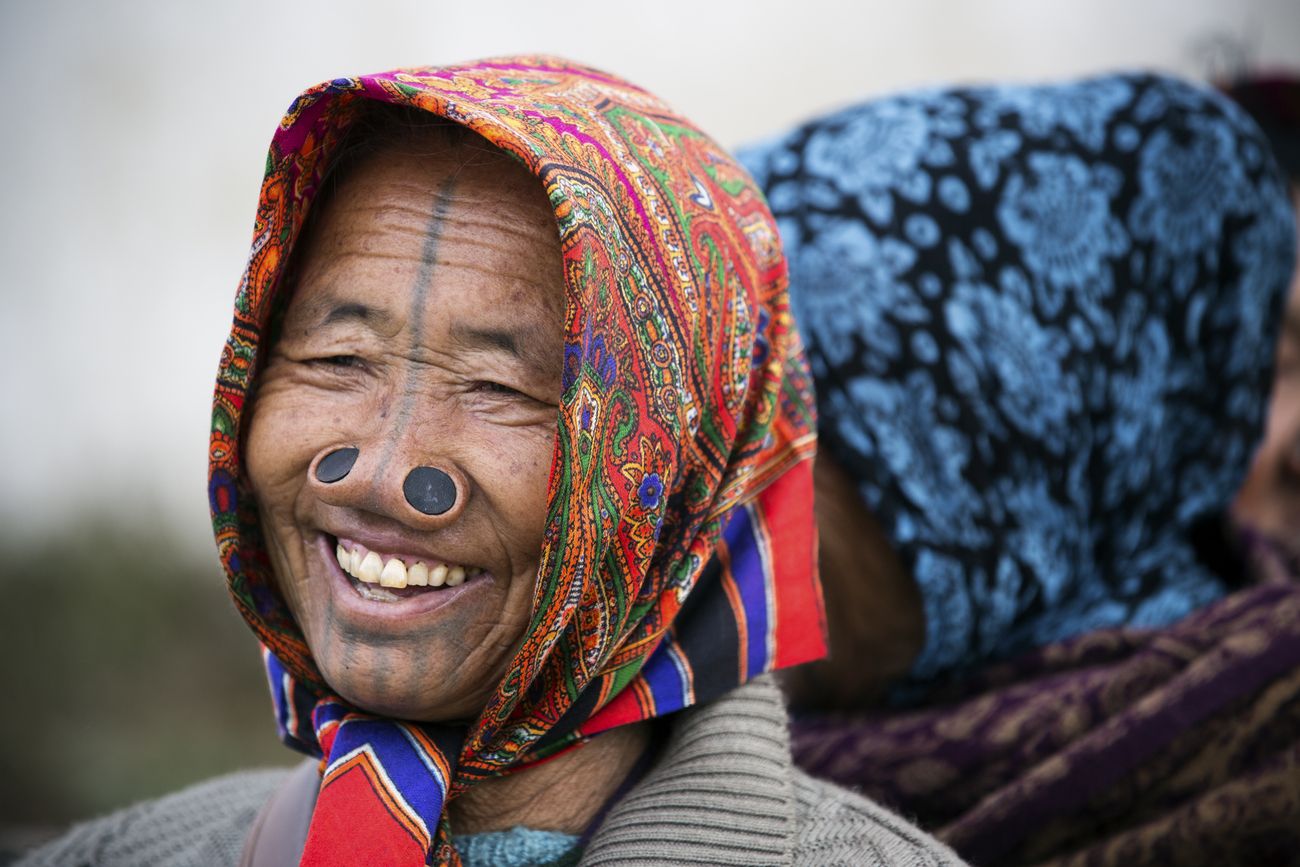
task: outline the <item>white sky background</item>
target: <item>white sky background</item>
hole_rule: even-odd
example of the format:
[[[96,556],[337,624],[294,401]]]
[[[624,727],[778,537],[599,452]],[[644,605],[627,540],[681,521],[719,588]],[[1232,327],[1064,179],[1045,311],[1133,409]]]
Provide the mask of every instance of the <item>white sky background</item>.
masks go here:
[[[620,74],[660,94],[729,146],[761,137],[829,108],[901,87],[951,81],[1050,78],[1116,68],[1151,67],[1203,78],[1223,56],[1206,47],[1226,40],[1242,47],[1257,66],[1300,68],[1300,1],[1288,0],[669,0],[643,4],[620,0],[370,1],[162,0],[119,2],[0,0],[0,81],[6,82],[4,130],[0,147],[0,537],[30,538],[66,532],[82,517],[106,511],[116,520],[176,533],[196,553],[211,549],[204,488],[211,383],[249,241],[266,146],[284,107],[305,86],[340,75],[524,51],[562,54]]]

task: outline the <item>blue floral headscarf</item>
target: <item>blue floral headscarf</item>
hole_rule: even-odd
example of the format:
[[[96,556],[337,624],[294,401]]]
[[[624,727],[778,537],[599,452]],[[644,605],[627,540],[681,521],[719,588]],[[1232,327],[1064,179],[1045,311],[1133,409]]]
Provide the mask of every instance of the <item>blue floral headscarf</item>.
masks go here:
[[[1243,113],[1211,91],[1156,76],[1112,76],[1061,85],[952,89],[905,94],[842,110],[740,154],[769,196],[791,260],[791,296],[817,379],[824,446],[849,474],[921,587],[928,636],[912,673],[920,681],[1098,627],[1167,625],[1226,592],[1226,582],[1197,552],[1243,477],[1262,422],[1278,313],[1293,264],[1295,234],[1286,192],[1261,135]]]

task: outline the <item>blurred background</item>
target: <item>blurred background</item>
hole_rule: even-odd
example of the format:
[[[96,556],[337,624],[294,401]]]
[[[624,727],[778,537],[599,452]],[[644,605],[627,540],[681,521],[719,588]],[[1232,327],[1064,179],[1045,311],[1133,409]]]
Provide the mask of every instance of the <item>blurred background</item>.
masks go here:
[[[523,51],[563,54],[619,73],[662,95],[729,146],[759,138],[829,108],[900,88],[940,82],[1051,79],[1092,71],[1147,67],[1202,79],[1300,66],[1300,4],[1292,0],[916,0],[907,3],[819,0],[664,0],[652,6],[592,0],[504,0],[458,4],[441,0],[301,3],[47,0],[39,4],[0,0],[0,69],[9,83],[6,135],[0,138],[0,255],[4,306],[0,320],[0,674],[6,711],[0,718],[0,855],[67,823],[232,768],[295,760],[275,739],[254,644],[226,599],[208,530],[205,479],[210,385],[247,248],[267,141],[285,106],[306,85],[341,75]]]

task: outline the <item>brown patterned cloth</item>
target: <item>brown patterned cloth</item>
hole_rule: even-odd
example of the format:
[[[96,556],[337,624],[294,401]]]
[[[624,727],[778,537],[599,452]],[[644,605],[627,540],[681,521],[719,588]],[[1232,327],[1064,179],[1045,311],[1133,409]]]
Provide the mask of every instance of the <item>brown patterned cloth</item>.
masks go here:
[[[803,718],[793,723],[795,759],[813,774],[859,790],[917,820],[976,865],[1300,864],[1300,583],[1275,582],[1243,589],[1164,630],[1111,629],[1093,632],[997,665],[908,711]]]

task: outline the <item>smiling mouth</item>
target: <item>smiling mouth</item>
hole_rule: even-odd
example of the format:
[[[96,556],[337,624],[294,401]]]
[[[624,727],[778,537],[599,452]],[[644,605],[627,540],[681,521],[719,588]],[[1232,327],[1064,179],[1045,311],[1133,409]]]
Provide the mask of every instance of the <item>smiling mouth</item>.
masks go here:
[[[358,594],[365,599],[378,602],[395,602],[415,596],[459,586],[483,573],[483,569],[376,552],[350,540],[338,538],[335,553],[339,565]]]

